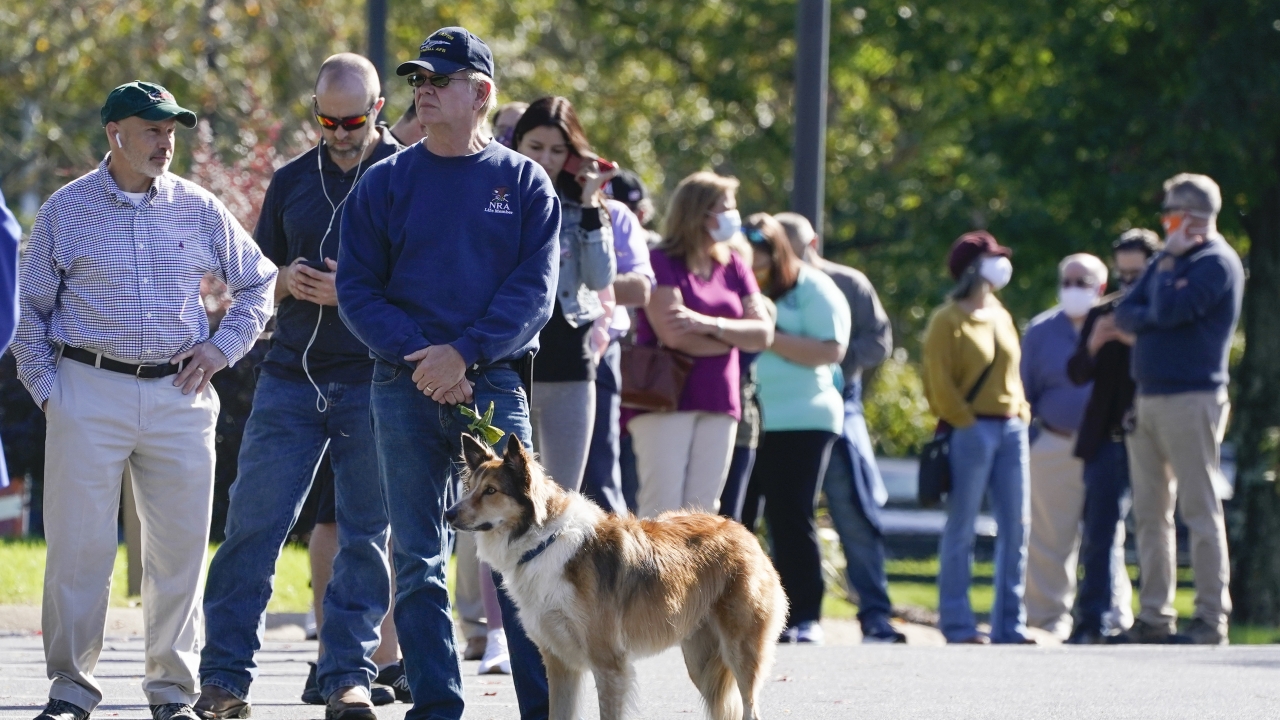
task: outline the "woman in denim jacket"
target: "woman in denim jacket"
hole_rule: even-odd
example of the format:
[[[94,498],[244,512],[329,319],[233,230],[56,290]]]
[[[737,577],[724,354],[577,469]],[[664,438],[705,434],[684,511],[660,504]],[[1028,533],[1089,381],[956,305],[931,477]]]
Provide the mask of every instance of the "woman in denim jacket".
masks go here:
[[[554,312],[540,334],[540,349],[533,369],[534,388],[531,409],[534,445],[550,475],[563,486],[577,491],[584,475],[595,414],[595,380],[596,364],[589,340],[592,323],[606,312],[597,293],[613,284],[616,272],[611,223],[601,189],[618,171],[614,168],[602,173],[570,102],[562,97],[545,97],[533,102],[515,126],[512,141],[516,150],[539,163],[554,181],[562,207],[559,280]]]

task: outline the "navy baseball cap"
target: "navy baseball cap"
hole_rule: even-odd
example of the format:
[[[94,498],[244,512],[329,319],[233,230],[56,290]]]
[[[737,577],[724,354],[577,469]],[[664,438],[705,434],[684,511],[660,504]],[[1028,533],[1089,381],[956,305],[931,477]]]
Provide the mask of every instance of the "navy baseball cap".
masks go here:
[[[109,95],[100,111],[102,125],[136,115],[146,120],[158,121],[173,118],[186,127],[191,129],[196,125],[197,117],[195,113],[178,105],[173,95],[162,86],[141,81],[136,81],[118,86]]]
[[[493,79],[494,75],[493,57],[490,48],[478,37],[461,27],[446,27],[433,32],[421,45],[419,59],[403,62],[397,69],[397,75],[404,76],[422,69],[438,74],[450,74],[466,69],[478,71]]]

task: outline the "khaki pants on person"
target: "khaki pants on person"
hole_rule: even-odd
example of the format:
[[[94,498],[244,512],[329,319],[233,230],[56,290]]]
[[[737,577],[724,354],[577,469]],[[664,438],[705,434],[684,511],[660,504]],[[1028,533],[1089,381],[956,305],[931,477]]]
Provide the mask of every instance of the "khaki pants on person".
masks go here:
[[[638,515],[644,518],[651,518],[670,510],[684,509],[717,512],[721,492],[727,476],[738,422],[727,414],[696,411],[679,411],[662,413],[647,413],[633,418],[627,426],[632,436],[639,480],[637,493]]]
[[[1085,501],[1084,462],[1074,456],[1075,436],[1065,436],[1043,429],[1030,447],[1030,495],[1031,515],[1025,600],[1028,626],[1043,629],[1064,640],[1070,635],[1073,625],[1072,610],[1077,590],[1077,563],[1081,540],[1081,524]],[[1132,591],[1123,560],[1112,565],[1114,569],[1112,610],[1114,623],[1126,628],[1131,622],[1129,607]],[[1118,534],[1118,551],[1123,559],[1123,532]]]
[[[150,704],[194,703],[199,694],[198,665],[204,630],[201,609],[213,492],[215,423],[221,403],[211,385],[199,394],[184,395],[172,378],[141,379],[62,359],[48,404],[44,514],[47,545],[42,624],[48,676],[52,681],[49,696],[92,711],[103,698],[94,672],[103,644],[110,586],[117,549],[117,533],[122,474],[128,462],[142,528],[142,603],[145,627],[145,675],[142,687]]]
[[[1025,598],[1028,626],[1043,629],[1063,639],[1069,636],[1072,626],[1071,611],[1075,596],[1081,521],[1084,503],[1083,461],[1073,456],[1073,438],[1042,429],[1030,448],[1029,476],[1031,516]]]
[[[1176,586],[1176,544],[1174,514],[1175,502],[1189,531],[1195,590],[1195,616],[1226,634],[1231,605],[1229,590],[1230,571],[1223,509],[1216,485],[1222,484],[1219,453],[1229,413],[1226,391],[1139,396],[1136,401],[1137,426],[1127,439],[1133,495],[1133,507],[1141,575],[1139,619],[1153,625],[1174,630],[1177,617],[1173,604]]]

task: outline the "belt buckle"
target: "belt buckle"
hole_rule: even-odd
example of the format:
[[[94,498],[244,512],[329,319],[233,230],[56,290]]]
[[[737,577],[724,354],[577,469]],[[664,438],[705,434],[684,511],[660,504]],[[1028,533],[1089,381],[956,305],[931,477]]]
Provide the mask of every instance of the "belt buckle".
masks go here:
[[[148,365],[138,364],[135,369],[135,378],[142,379],[142,373],[145,368],[153,367]]]

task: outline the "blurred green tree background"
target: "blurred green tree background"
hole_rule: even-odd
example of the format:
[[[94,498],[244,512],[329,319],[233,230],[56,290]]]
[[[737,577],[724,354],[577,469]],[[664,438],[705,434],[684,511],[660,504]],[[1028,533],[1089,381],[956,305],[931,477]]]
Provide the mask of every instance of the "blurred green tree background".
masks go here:
[[[877,285],[904,350],[870,387],[873,424],[884,451],[909,451],[928,430],[913,365],[925,319],[949,286],[942,261],[953,238],[981,226],[1015,249],[1015,279],[1002,298],[1022,322],[1054,303],[1056,260],[1073,251],[1107,254],[1113,237],[1132,226],[1155,227],[1162,180],[1180,171],[1206,172],[1222,184],[1225,207],[1219,227],[1247,259],[1251,279],[1243,327],[1247,340],[1235,394],[1244,516],[1233,520],[1234,539],[1244,550],[1236,593],[1249,596],[1237,611],[1280,622],[1280,502],[1274,471],[1280,446],[1280,275],[1280,5],[1274,0],[937,0],[853,0],[832,2],[825,241],[828,257],[862,268]],[[314,142],[307,107],[316,67],[331,52],[364,49],[364,4],[322,0],[17,0],[0,8],[0,185],[28,224],[35,205],[71,178],[95,166],[106,149],[97,109],[112,86],[137,78],[161,82],[208,121],[199,135],[182,135],[175,169],[217,189],[248,224],[271,167]],[[491,42],[503,101],[561,93],[573,101],[597,150],[644,176],[659,201],[688,173],[705,167],[740,177],[743,211],[778,211],[788,206],[796,6],[779,0],[459,0],[389,0],[388,67],[415,55],[421,38],[442,25],[462,24]],[[392,74],[384,80],[390,121],[410,103],[410,89]]]

